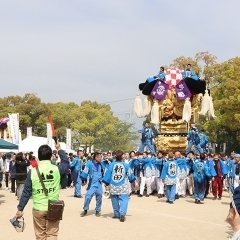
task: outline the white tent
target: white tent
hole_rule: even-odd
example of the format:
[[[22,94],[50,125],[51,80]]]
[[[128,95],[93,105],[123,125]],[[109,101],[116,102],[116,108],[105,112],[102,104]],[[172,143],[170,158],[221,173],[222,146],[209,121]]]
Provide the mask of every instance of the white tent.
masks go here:
[[[38,151],[38,149],[40,146],[48,143],[47,138],[44,137],[30,136],[23,140],[24,141],[19,142],[19,152],[28,152],[32,151],[35,155]],[[66,149],[66,144],[64,142],[60,142],[61,149],[65,151]],[[52,140],[52,148],[54,151],[55,147],[55,143],[53,139]]]

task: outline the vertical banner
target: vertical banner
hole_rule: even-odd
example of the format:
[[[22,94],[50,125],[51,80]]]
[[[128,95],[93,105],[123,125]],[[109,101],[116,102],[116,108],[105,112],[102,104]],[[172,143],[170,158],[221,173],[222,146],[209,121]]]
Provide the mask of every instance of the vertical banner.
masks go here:
[[[52,131],[51,124],[49,123],[47,123],[47,143],[51,148],[52,146]]]
[[[32,127],[27,127],[27,137],[28,137],[32,136]]]
[[[13,144],[17,144],[18,146],[19,142],[19,113],[11,113],[13,114],[8,114],[9,116],[9,123],[11,135],[12,142]]]
[[[71,148],[71,129],[66,129],[66,149],[70,150]]]

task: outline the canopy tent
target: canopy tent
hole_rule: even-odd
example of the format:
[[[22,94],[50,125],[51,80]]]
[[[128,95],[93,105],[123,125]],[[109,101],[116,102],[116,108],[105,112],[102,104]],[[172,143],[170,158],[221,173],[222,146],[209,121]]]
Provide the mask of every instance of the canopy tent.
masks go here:
[[[47,138],[44,137],[30,136],[25,139],[21,141],[20,140],[19,147],[19,151],[22,152],[34,152],[35,157],[36,156],[38,151],[38,149],[40,146],[48,143]],[[62,142],[60,142],[61,149],[65,151],[66,149],[66,144]],[[51,144],[53,151],[55,148],[55,143],[53,139],[52,140],[52,144]]]
[[[18,145],[16,145],[2,139],[0,139],[0,149],[6,150],[7,149],[19,150],[17,149],[19,148]]]

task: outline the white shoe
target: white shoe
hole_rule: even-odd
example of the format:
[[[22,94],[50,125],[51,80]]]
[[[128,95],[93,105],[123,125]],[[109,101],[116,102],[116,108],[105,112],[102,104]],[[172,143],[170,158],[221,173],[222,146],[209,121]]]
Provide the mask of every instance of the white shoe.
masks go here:
[[[7,188],[6,186],[5,190],[9,190],[8,186]]]

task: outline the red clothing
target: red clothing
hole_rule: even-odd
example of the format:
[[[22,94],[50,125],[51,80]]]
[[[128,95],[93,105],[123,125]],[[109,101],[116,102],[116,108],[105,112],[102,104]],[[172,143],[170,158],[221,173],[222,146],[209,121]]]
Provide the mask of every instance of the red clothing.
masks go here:
[[[218,177],[221,177],[222,175],[221,166],[219,160],[218,161],[214,161],[214,167]]]
[[[31,159],[33,160],[30,160],[30,165],[34,168],[38,166],[38,164],[36,160],[35,159]]]
[[[218,196],[220,198],[222,197],[223,185],[222,177],[215,176],[213,181],[212,182],[212,192],[215,198],[216,197]]]

